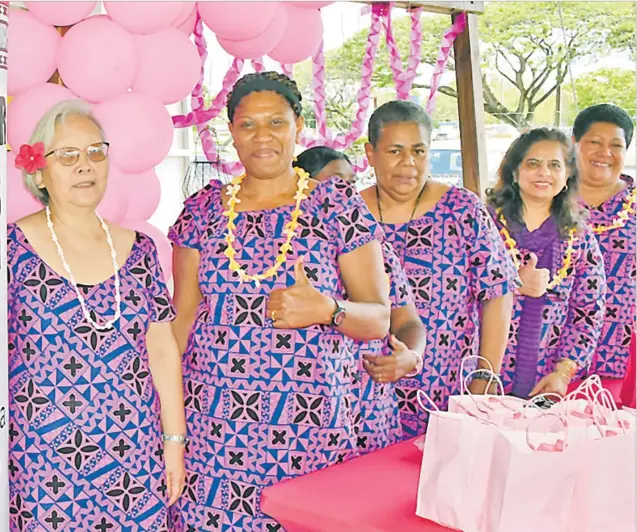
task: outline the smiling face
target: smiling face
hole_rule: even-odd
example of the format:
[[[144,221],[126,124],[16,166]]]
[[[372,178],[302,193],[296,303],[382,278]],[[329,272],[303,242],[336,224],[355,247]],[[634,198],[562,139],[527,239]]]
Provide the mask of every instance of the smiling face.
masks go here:
[[[588,130],[580,139],[576,145],[578,157],[578,166],[582,183],[591,187],[604,187],[614,185],[623,170],[626,153],[626,142],[624,130],[615,124],[603,122],[597,122],[592,124]]]
[[[230,129],[235,147],[248,175],[260,179],[271,179],[281,176],[290,169],[296,143],[303,128],[303,117],[297,117],[286,99],[274,91],[260,91],[251,93],[242,98],[235,110]]]
[[[368,143],[365,148],[367,157],[375,172],[378,184],[389,194],[397,200],[409,200],[422,189],[425,183],[428,166],[429,146],[429,133],[425,127],[415,122],[391,122],[382,127],[381,134],[375,147]]]
[[[566,184],[569,172],[565,162],[565,148],[559,141],[543,140],[535,143],[530,147],[515,173],[522,199],[526,203],[531,201],[536,202],[549,202],[563,190]]]
[[[47,148],[46,153],[51,153],[46,159],[46,167],[36,174],[35,182],[38,188],[44,188],[48,192],[51,203],[61,206],[70,204],[76,207],[84,208],[89,207],[95,208],[101,200],[106,190],[108,167],[108,157],[98,162],[90,159],[87,151],[93,151],[103,143],[102,135],[97,125],[89,117],[78,115],[72,115],[56,126],[54,136],[51,143]],[[62,164],[68,155],[76,153],[79,149],[79,157],[75,163],[70,165]]]

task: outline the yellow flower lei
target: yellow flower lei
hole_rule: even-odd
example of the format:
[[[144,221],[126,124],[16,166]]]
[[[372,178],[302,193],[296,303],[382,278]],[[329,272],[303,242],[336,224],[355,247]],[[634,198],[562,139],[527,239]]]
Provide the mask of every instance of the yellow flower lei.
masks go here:
[[[279,252],[274,265],[263,272],[258,274],[247,274],[235,259],[236,252],[234,248],[235,237],[233,232],[236,227],[234,220],[239,216],[235,211],[235,205],[241,202],[237,197],[246,174],[235,177],[227,188],[228,197],[228,209],[222,213],[227,219],[225,241],[227,245],[224,255],[228,258],[230,263],[229,267],[232,272],[237,272],[240,282],[251,281],[258,287],[263,280],[276,276],[279,269],[286,260],[288,251],[292,248],[291,242],[295,235],[298,227],[298,220],[302,212],[300,205],[302,201],[307,198],[305,190],[309,189],[309,174],[301,168],[294,168],[298,178],[297,192],[294,197],[296,204],[290,220],[284,227],[285,242],[279,247]]]
[[[637,189],[634,189],[631,194],[629,194],[624,203],[621,210],[615,219],[610,225],[593,227],[592,229],[595,234],[599,234],[622,227],[626,224],[630,215],[631,214],[636,212],[634,206],[637,193]]]
[[[569,238],[562,266],[547,286],[549,290],[558,286],[568,275],[569,270],[571,266],[574,249],[574,244],[577,239],[575,235],[577,230],[571,229],[569,232]],[[522,266],[520,258],[521,254],[517,247],[517,243],[508,230],[506,220],[501,209],[496,212],[501,225],[500,233],[504,240],[504,243],[518,271]]]

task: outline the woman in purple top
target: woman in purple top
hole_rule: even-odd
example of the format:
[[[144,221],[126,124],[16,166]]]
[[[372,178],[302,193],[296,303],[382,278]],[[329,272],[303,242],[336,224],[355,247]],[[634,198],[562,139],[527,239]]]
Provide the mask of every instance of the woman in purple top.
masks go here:
[[[426,331],[420,320],[406,275],[393,248],[386,242],[382,244],[386,273],[389,279],[391,308],[390,323],[390,337],[361,344],[364,372],[353,372],[352,377],[360,395],[355,406],[357,443],[361,454],[383,448],[402,439],[402,432],[397,400],[393,383],[405,377],[415,377],[422,369],[426,338]],[[321,146],[306,150],[298,156],[295,165],[305,169],[316,181],[322,181],[336,175],[351,183],[355,182],[355,173],[350,161],[346,155],[330,148]]]
[[[371,117],[369,125],[369,142],[366,146],[367,158],[375,170],[377,185],[363,191],[362,196],[375,217],[381,222],[387,238],[397,252],[412,288],[420,317],[427,330],[427,346],[422,373],[418,377],[401,379],[397,386],[404,436],[412,437],[425,432],[427,416],[416,402],[417,389],[422,389],[430,395],[439,408],[445,408],[449,395],[459,392],[461,360],[463,356],[479,354],[490,361],[495,371],[499,371],[506,344],[511,312],[512,292],[517,285],[517,274],[485,207],[476,195],[464,189],[444,185],[427,178],[429,148],[431,133],[431,120],[423,109],[412,102],[394,101],[380,106]],[[484,393],[488,381],[476,378],[469,386],[474,393]]]
[[[169,235],[173,243],[177,339],[184,352],[185,403],[191,440],[186,453],[187,481],[175,515],[178,526],[190,531],[219,530],[230,532],[281,530],[281,525],[264,515],[259,504],[263,487],[334,464],[358,454],[351,407],[355,393],[350,376],[359,361],[351,339],[366,341],[383,338],[389,330],[389,291],[383,267],[381,244],[382,233],[354,188],[337,177],[320,183],[292,167],[295,144],[303,129],[301,95],[294,81],[273,71],[246,75],[236,83],[227,101],[230,130],[245,173],[226,187],[216,180],[186,201],[184,209]]]
[[[590,229],[585,225],[585,213],[577,204],[577,173],[574,149],[568,138],[561,131],[540,128],[521,135],[509,148],[499,168],[499,180],[495,188],[487,192],[488,203],[506,246],[517,265],[522,285],[515,297],[510,336],[504,360],[502,374],[506,392],[524,398],[541,393],[565,394],[573,377],[583,375],[589,366],[602,326],[605,286],[603,263],[599,247]]]
[[[635,212],[635,200],[636,192],[634,179],[622,173],[627,149],[633,137],[633,122],[627,113],[619,107],[609,104],[600,104],[588,108],[580,112],[575,121],[573,129],[573,139],[576,143],[580,181],[580,198],[590,212],[588,223],[597,238],[604,260],[607,281],[606,304],[603,328],[591,366],[591,372],[601,375],[606,385],[617,394],[626,371],[631,337],[635,330],[636,268],[635,264],[637,251],[636,239],[637,219]]]

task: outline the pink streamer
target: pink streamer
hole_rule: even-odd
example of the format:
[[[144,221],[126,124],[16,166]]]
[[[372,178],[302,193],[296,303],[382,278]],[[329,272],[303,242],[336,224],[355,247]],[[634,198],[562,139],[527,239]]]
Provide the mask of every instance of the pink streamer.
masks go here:
[[[264,61],[262,57],[259,57],[259,58],[251,60],[251,63],[253,68],[255,72],[259,73],[264,71],[265,70],[265,66]]]
[[[465,30],[467,21],[467,16],[465,12],[461,12],[456,18],[454,22],[443,34],[439,51],[436,63],[430,84],[430,92],[426,107],[427,113],[432,114],[435,108],[435,102],[437,94],[445,68],[456,38]]]

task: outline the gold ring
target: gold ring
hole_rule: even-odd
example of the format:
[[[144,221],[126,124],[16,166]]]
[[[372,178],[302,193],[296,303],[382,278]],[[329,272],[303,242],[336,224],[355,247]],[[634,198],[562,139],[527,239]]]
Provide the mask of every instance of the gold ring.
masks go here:
[[[276,321],[276,316],[275,318],[276,311],[273,311],[272,314],[272,320],[273,322]]]

